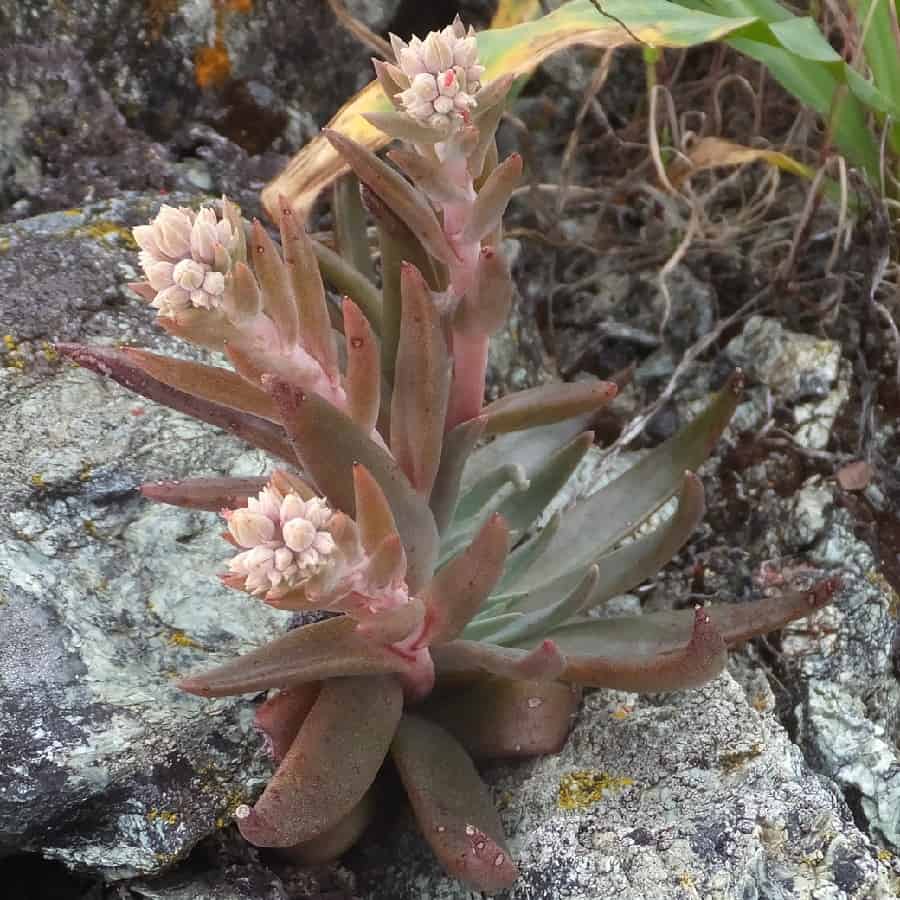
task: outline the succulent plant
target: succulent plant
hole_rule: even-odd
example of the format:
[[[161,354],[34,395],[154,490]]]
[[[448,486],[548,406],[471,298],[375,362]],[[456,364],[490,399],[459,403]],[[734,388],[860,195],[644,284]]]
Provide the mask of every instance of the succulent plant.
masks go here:
[[[476,37],[457,22],[410,44],[393,38],[397,63],[376,62],[377,77],[396,108],[371,120],[405,145],[388,153],[396,169],[338,132],[327,135],[358,179],[338,183],[333,204],[338,252],[311,239],[286,199],[280,203],[280,250],[260,222],[247,223],[229,201],[195,211],[164,206],[152,224],[134,229],[147,279],[132,287],[158,311],[160,325],[174,335],[225,353],[234,368],[203,365],[138,349],[61,345],[75,361],[148,397],[235,434],[286,463],[267,478],[203,478],[146,484],[142,492],[153,500],[223,513],[235,552],[222,581],[280,610],[332,612],[212,671],[184,678],[181,689],[206,697],[274,691],[255,714],[278,768],[256,804],[235,811],[240,832],[257,846],[290,848],[303,860],[337,856],[357,838],[372,814],[375,778],[390,755],[423,832],[446,870],[482,891],[504,889],[517,877],[498,816],[472,760],[553,753],[565,742],[582,686],[608,686],[637,692],[695,687],[723,670],[728,646],[781,626],[830,601],[836,582],[753,602],[616,618],[591,613],[653,575],[681,548],[704,513],[704,494],[695,472],[714,445],[740,399],[741,375],[733,375],[701,415],[606,487],[547,519],[544,512],[593,444],[590,420],[615,395],[615,386],[601,381],[543,385],[483,404],[488,343],[508,313],[514,288],[502,249],[501,217],[522,170],[518,155],[498,163],[495,135],[509,80],[480,84]],[[365,212],[376,222],[381,287],[375,285]],[[678,509],[652,531],[646,521],[673,496]],[[340,306],[328,299],[321,275],[344,296]]]

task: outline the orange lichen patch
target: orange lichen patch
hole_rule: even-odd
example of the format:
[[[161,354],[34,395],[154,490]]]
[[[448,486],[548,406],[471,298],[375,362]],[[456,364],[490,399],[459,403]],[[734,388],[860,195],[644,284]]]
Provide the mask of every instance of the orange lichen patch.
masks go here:
[[[214,47],[202,46],[195,51],[195,80],[199,87],[203,89],[221,86],[229,79],[231,72],[231,66],[228,52],[223,43],[217,43]]]
[[[253,4],[253,0],[225,0],[224,6],[227,10],[246,14],[252,11]]]

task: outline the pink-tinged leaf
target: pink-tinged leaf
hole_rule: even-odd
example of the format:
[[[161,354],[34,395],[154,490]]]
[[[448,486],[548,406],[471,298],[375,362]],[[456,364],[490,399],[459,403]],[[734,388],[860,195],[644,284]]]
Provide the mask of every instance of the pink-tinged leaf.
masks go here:
[[[402,713],[402,689],[394,677],[335,678],[326,681],[283,761],[254,807],[239,807],[235,816],[242,835],[255,846],[288,847],[317,838],[333,828],[352,811],[372,784],[386,756]]]
[[[567,656],[598,656],[627,661],[683,651],[691,638],[695,612],[685,609],[654,612],[639,616],[577,619],[553,630],[552,637]],[[708,605],[702,608],[728,646],[777,630],[792,621],[802,618],[831,603],[841,583],[839,578],[833,577],[818,582],[808,591],[791,591],[749,602]],[[523,642],[522,647],[533,646],[533,642]]]
[[[436,724],[418,716],[407,715],[402,718],[390,750],[420,828],[441,864],[449,874],[477,890],[492,893],[510,887],[519,875],[506,845],[501,823],[488,791],[465,750],[452,735]]]
[[[226,288],[224,304],[230,318],[237,322],[249,321],[255,318],[262,310],[262,299],[258,282],[247,264],[243,262],[236,262],[232,271],[231,276],[226,282]]]
[[[572,417],[602,409],[616,396],[617,388],[613,382],[594,381],[570,383],[552,383],[510,394],[491,403],[481,412],[487,419],[485,434],[490,435],[505,433],[559,422]]]
[[[455,639],[476,614],[503,572],[509,545],[509,533],[502,516],[495,514],[488,519],[469,546],[440,569],[426,589],[427,625],[420,646],[445,643]]]
[[[395,95],[409,87],[409,79],[397,65],[373,57],[372,62],[376,74],[376,78],[379,83],[384,94],[391,102],[393,106],[397,107],[401,105],[399,100],[395,99]]]
[[[178,683],[180,690],[207,697],[228,696],[286,687],[332,678],[362,675],[379,675],[402,671],[407,664],[400,656],[374,644],[357,634],[355,621],[344,615],[295,629],[258,649],[207,672],[185,678]]]
[[[472,687],[451,693],[447,696],[426,705],[422,713],[451,732],[476,760],[530,757],[558,753],[564,745],[580,702],[580,692],[575,686],[558,682],[512,680],[493,678],[477,682]]]
[[[413,486],[427,501],[439,467],[450,383],[450,361],[439,313],[421,273],[412,265],[406,264],[401,267],[402,310],[391,407],[391,448],[395,458]]]
[[[356,305],[350,299],[345,297],[342,304],[346,339],[347,367],[344,383],[350,417],[368,432],[374,429],[378,419],[381,397],[380,351],[376,337],[368,321]]]
[[[268,749],[275,763],[280,763],[286,755],[298,732],[320,693],[320,685],[317,681],[278,691],[257,708],[253,724],[255,729],[264,735]]]
[[[221,350],[224,341],[234,339],[238,333],[237,329],[225,316],[223,312],[192,308],[178,313],[176,318],[159,316],[156,323],[169,334],[199,346],[215,350]]]
[[[464,423],[453,429],[444,436],[441,453],[441,460],[429,501],[439,532],[443,534],[453,520],[459,498],[462,475],[467,461],[484,432],[486,420],[480,416]]]
[[[411,593],[415,593],[427,583],[433,572],[439,540],[433,517],[426,503],[412,487],[394,459],[384,450],[375,444],[361,428],[343,413],[319,396],[304,393],[282,379],[272,378],[264,383],[278,404],[285,426],[305,472],[334,506],[352,516],[355,512],[353,469],[354,463],[362,463],[378,483],[388,501],[405,548],[408,566],[407,579]]]
[[[602,687],[633,692],[664,692],[697,687],[715,678],[725,667],[727,660],[727,648],[725,640],[704,608],[698,607],[694,613],[693,630],[688,644],[680,649],[643,658],[639,657],[625,659],[570,655],[565,669],[561,676],[563,680],[587,686]]]
[[[146,281],[130,283],[126,286],[145,301],[152,302],[155,298],[158,292],[150,283]]]
[[[467,680],[481,676],[485,673],[511,679],[527,679],[550,681],[557,679],[566,667],[566,660],[560,652],[554,640],[544,640],[531,651],[508,648],[477,641],[455,640],[448,643],[434,646],[430,649],[438,677]]]
[[[453,320],[454,334],[469,339],[485,336],[491,336],[501,329],[508,320],[513,298],[513,280],[504,254],[496,246],[486,246],[481,249],[478,258],[475,287],[464,296],[458,305]]]
[[[431,145],[447,139],[450,131],[446,129],[433,128],[413,118],[405,112],[393,111],[363,113],[363,117],[373,126],[395,140],[399,140],[422,145]]]
[[[255,446],[296,465],[297,459],[283,429],[279,425],[261,417],[229,408],[176,389],[154,378],[134,363],[124,352],[106,347],[88,347],[83,345],[62,343],[55,346],[57,350],[81,366],[111,379],[124,387],[163,405],[222,429]]]
[[[625,536],[634,532],[645,519],[675,494],[682,485],[685,472],[697,470],[709,454],[727,425],[740,399],[743,386],[743,376],[737,371],[705,409],[671,438],[653,450],[615,480],[590,496],[578,502],[563,518],[555,538],[546,552],[542,573],[547,580],[593,562],[602,554],[609,551]]]
[[[225,508],[235,509],[246,505],[247,498],[258,494],[265,486],[268,479],[264,477],[209,477],[170,481],[161,481],[142,484],[140,488],[141,492],[147,499],[157,502],[181,507],[218,512]]]
[[[389,504],[379,484],[362,464],[356,463],[352,468],[355,497],[356,521],[362,546],[370,554],[387,538],[396,533],[396,524]]]
[[[507,207],[511,195],[521,178],[523,165],[522,158],[518,153],[513,153],[493,170],[477,195],[470,217],[463,232],[463,240],[470,242],[479,241],[492,231],[497,228]]]
[[[376,783],[363,796],[350,812],[329,829],[317,837],[290,848],[282,849],[281,854],[293,862],[306,866],[319,866],[336,860],[355,844],[371,822],[374,817],[377,807],[376,797],[378,792]]]
[[[284,197],[279,197],[280,209],[280,224],[285,273],[289,283],[299,325],[299,332],[302,346],[318,361],[329,378],[336,379],[339,375],[338,358],[324,288],[319,270],[319,265],[313,245],[303,226]]]
[[[477,119],[478,140],[468,159],[468,171],[477,180],[487,175],[496,166],[497,152],[495,136],[505,108],[505,98],[513,81],[511,75],[491,80],[480,93],[491,91],[503,92],[501,99],[489,98],[486,106],[479,100]],[[492,156],[494,161],[493,166],[489,164]]]
[[[253,221],[249,251],[253,269],[260,287],[262,304],[265,311],[274,322],[282,341],[289,347],[297,346],[299,338],[299,317],[287,269],[274,243],[258,220]]]
[[[278,422],[278,413],[272,400],[265,392],[236,373],[227,369],[156,354],[142,349],[125,347],[120,350],[140,368],[156,379],[176,389],[208,401],[263,417]]]
[[[337,131],[326,129],[322,133],[351,167],[359,179],[371,189],[418,236],[427,251],[442,262],[451,263],[457,258],[434,211],[423,194],[417,191],[397,172],[364,147]]]
[[[392,534],[385,538],[373,552],[369,558],[365,574],[367,582],[376,588],[386,588],[390,585],[404,580],[406,569],[406,559],[402,542],[398,534]]]
[[[358,633],[368,639],[385,644],[395,644],[404,640],[421,627],[425,616],[425,607],[421,598],[411,597],[407,603],[388,610],[377,612],[364,618],[359,618]]]
[[[445,171],[439,162],[426,157],[415,151],[397,148],[388,152],[387,157],[405,173],[431,200],[443,203],[462,203],[468,200],[465,190],[448,178]],[[409,115],[403,118],[410,119]]]

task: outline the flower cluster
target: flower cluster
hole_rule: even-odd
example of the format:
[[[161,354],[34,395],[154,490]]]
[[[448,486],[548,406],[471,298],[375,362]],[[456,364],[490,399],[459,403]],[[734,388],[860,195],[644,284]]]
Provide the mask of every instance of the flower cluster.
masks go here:
[[[150,286],[155,293],[151,303],[163,317],[171,317],[190,308],[216,309],[220,304],[225,290],[225,276],[230,268],[231,256],[238,244],[238,237],[232,223],[226,219],[219,219],[214,208],[203,208],[197,213],[188,208],[164,205],[151,224],[134,228],[134,237],[141,249],[139,258]]]
[[[410,86],[398,94],[398,99],[406,112],[414,118],[437,128],[446,128],[455,123],[467,121],[469,110],[475,106],[475,95],[481,86],[480,80],[485,70],[477,61],[478,52],[474,30],[470,26],[468,34],[459,19],[439,32],[430,32],[423,41],[414,35],[408,44],[395,35],[390,35],[398,66],[410,81]]]
[[[232,541],[242,549],[229,563],[230,575],[225,576],[227,582],[257,596],[277,598],[319,574],[332,563],[336,544],[328,529],[334,514],[324,499],[317,497],[304,500],[294,492],[283,494],[273,485],[267,485],[258,496],[249,498],[246,508],[223,511]]]

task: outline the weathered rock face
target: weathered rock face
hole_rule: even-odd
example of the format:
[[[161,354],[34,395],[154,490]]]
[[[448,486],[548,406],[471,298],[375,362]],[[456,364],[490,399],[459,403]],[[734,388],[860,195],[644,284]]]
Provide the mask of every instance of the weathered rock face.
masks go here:
[[[100,2],[85,0],[61,4],[48,0],[2,0],[0,7],[0,43],[67,44],[83,51],[97,77],[130,122],[158,138],[168,138],[186,122],[203,119],[212,106],[206,102],[212,92],[246,86],[247,118],[257,114],[256,130],[271,129],[267,111],[284,121],[291,115],[307,119],[307,125],[326,121],[342,101],[370,79],[369,50],[337,24],[328,3],[311,0],[156,0]],[[384,28],[398,6],[397,0],[378,3],[357,3],[354,12],[375,28]]]
[[[743,690],[727,674],[701,690],[660,698],[603,691],[590,694],[562,753],[514,767],[497,766],[488,774],[522,875],[506,896],[523,900],[601,898],[672,900],[689,896],[727,899],[739,897],[816,898],[887,898],[894,895],[892,880],[869,841],[855,826],[841,794],[807,768],[798,750],[764,709],[773,701],[763,678],[750,705]],[[366,847],[360,889],[365,896],[449,900],[477,897],[442,874],[420,837],[409,828],[396,829],[384,839],[400,845]]]
[[[175,675],[250,648],[281,632],[284,618],[220,586],[215,576],[226,551],[215,516],[146,504],[135,493],[141,480],[198,473],[262,473],[268,466],[262,455],[198,423],[150,404],[84,371],[58,363],[46,340],[77,338],[138,341],[159,347],[168,343],[152,325],[152,312],[122,288],[134,260],[124,223],[145,220],[150,199],[131,198],[73,215],[53,214],[0,230],[0,333],[7,335],[0,377],[0,604],[0,848],[31,851],[113,879],[158,871],[185,854],[197,840],[229,821],[232,807],[257,787],[268,771],[250,724],[253,707],[239,700],[205,703],[178,693],[173,682]]]

